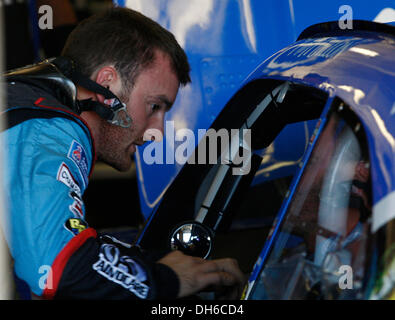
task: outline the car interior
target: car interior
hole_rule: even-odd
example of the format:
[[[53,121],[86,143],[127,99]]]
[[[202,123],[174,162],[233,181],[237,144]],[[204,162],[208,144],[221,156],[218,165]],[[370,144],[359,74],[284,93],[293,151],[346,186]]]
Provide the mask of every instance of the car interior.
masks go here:
[[[317,89],[293,83],[273,80],[257,80],[247,84],[231,99],[211,126],[214,131],[224,128],[229,130],[237,128],[240,134],[234,137],[239,149],[236,153],[251,155],[248,174],[233,174],[233,169],[241,168],[229,159],[222,161],[219,156],[217,163],[209,163],[210,160],[191,163],[187,162],[165,194],[138,237],[137,243],[144,248],[151,249],[158,248],[164,251],[179,249],[194,255],[193,248],[197,247],[190,237],[192,230],[199,234],[198,238],[205,238],[203,247],[195,251],[207,258],[235,257],[239,262],[241,268],[246,274],[250,273],[255,261],[261,250],[271,226],[291,183],[292,175],[250,186],[262,161],[259,151],[269,146],[286,126],[296,123],[318,119],[326,103],[327,94]],[[203,138],[191,156],[197,159],[203,155],[209,157],[208,145]],[[248,145],[242,132],[250,130],[251,138]],[[218,155],[231,153],[220,149],[222,145],[218,144]],[[190,243],[180,243],[181,237],[190,239]],[[250,250],[243,250],[247,245]],[[188,182],[188,190],[184,189]]]

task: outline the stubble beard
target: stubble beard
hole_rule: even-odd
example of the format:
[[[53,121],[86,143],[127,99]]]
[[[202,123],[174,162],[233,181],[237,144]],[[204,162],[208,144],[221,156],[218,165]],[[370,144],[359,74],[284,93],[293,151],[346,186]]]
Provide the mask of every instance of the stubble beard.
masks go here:
[[[101,123],[101,127],[100,150],[98,150],[97,155],[98,160],[102,161],[120,172],[124,172],[129,170],[133,160],[133,156],[129,150],[130,145],[133,141],[133,129],[129,128],[123,128],[109,123],[104,120]]]

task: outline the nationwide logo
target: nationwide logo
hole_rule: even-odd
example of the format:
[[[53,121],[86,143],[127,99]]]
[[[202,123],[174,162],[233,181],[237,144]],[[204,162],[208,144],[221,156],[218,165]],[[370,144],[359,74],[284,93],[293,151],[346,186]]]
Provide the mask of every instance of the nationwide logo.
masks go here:
[[[83,179],[83,180],[85,187],[88,183],[89,168],[87,155],[84,149],[80,143],[75,140],[73,140],[68,153],[68,158],[72,160],[75,163],[79,170]]]
[[[76,160],[79,163],[81,161],[81,157],[82,149],[80,146],[77,146],[77,149],[73,151],[73,153],[72,158]]]
[[[149,287],[142,282],[147,280],[146,274],[143,268],[131,258],[127,256],[120,256],[120,252],[118,248],[111,244],[105,244],[100,247],[99,259],[92,267],[101,275],[111,281],[120,285],[142,299],[146,299],[149,292]]]

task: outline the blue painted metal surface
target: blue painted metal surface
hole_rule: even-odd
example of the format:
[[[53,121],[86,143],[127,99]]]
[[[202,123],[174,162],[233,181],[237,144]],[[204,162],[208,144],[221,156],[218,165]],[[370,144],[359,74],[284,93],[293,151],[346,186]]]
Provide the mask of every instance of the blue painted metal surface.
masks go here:
[[[247,81],[259,78],[267,78],[282,79],[301,83],[321,89],[327,92],[332,96],[338,96],[348,104],[358,116],[366,129],[371,158],[373,184],[380,187],[374,189],[373,196],[373,204],[395,189],[395,176],[391,173],[395,165],[395,160],[393,156],[395,148],[395,123],[394,119],[395,109],[395,54],[395,37],[388,36],[381,34],[362,33],[353,36],[337,37],[301,40],[275,54],[260,65]]]
[[[174,141],[175,131],[185,128],[191,129],[197,138],[197,130],[208,128],[233,94],[238,90],[249,73],[257,67],[261,61],[278,50],[294,42],[297,36],[305,27],[318,22],[340,19],[344,14],[338,12],[344,0],[336,0],[321,2],[310,0],[223,0],[219,1],[211,0],[117,0],[118,5],[130,7],[150,17],[175,34],[176,38],[187,53],[192,69],[192,84],[181,89],[172,110],[167,114],[166,121],[174,121],[175,128],[167,127],[167,136],[164,140],[164,154],[170,156],[163,159],[163,164],[148,165],[144,160],[144,148],[139,148],[136,154],[136,162],[141,208],[143,214],[147,219],[154,208],[160,201],[166,190],[183,165],[175,161],[165,161],[174,158],[174,151],[183,141]],[[261,152],[264,159],[254,183],[259,183],[266,180],[294,174],[298,162],[302,157],[315,122],[296,124],[287,127],[273,145]],[[346,3],[351,6],[353,19],[384,19],[386,14],[392,14],[388,10],[383,13],[383,9],[394,5],[385,0],[380,0],[373,3],[368,1],[353,0]],[[292,137],[293,148],[289,148],[289,137]]]

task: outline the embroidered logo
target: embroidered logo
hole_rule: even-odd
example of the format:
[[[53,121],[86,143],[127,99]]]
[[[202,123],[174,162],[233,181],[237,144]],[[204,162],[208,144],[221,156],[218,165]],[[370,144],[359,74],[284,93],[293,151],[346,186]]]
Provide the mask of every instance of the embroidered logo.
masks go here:
[[[68,153],[68,158],[72,160],[75,163],[79,170],[84,183],[84,186],[87,186],[88,182],[89,168],[88,162],[87,155],[84,149],[80,143],[75,140],[73,140]]]
[[[76,192],[72,191],[70,191],[69,195],[74,201],[69,207],[70,211],[74,214],[75,217],[80,218],[84,218],[84,211],[83,206],[84,206],[83,202],[81,198]]]
[[[75,218],[71,218],[66,221],[64,227],[65,225],[65,228],[73,233],[73,235],[77,235],[81,232],[88,228],[88,226],[86,222],[84,220]]]
[[[61,182],[71,189],[74,192],[81,198],[81,190],[67,165],[66,165],[63,161],[58,170],[57,176],[57,180]]]
[[[100,248],[99,259],[92,267],[101,275],[111,281],[120,285],[142,299],[147,299],[149,288],[146,284],[142,283],[148,279],[143,268],[131,258],[127,256],[120,256],[120,252],[118,248],[111,244],[103,244]]]

